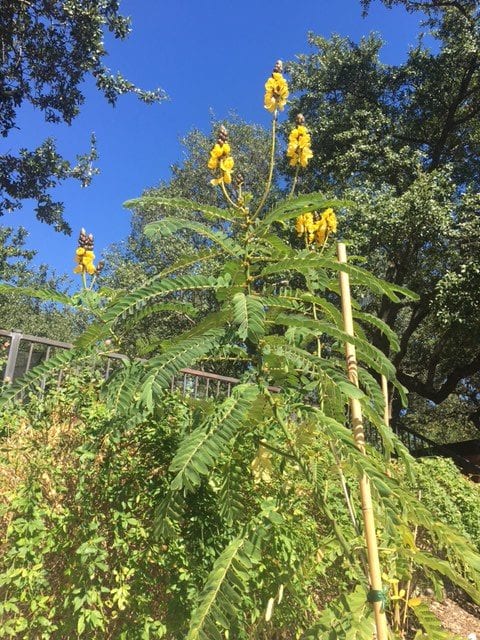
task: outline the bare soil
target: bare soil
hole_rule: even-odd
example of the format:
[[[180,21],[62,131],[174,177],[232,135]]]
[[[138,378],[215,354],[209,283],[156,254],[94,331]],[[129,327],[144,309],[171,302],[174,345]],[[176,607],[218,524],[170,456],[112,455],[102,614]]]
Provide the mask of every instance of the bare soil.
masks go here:
[[[431,610],[440,620],[444,629],[458,635],[463,638],[467,638],[469,634],[475,633],[480,640],[480,609],[473,605],[467,607],[471,610],[468,611],[450,598],[446,597],[443,602],[431,601],[430,606]]]

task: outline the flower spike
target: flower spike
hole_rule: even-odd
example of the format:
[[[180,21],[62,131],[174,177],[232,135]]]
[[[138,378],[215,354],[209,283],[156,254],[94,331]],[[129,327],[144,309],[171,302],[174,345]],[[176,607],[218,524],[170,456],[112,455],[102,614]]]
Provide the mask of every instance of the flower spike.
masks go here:
[[[270,78],[266,81],[265,86],[264,106],[269,111],[273,113],[277,110],[283,110],[287,101],[289,93],[288,85],[282,74],[283,72],[283,64],[281,60],[277,60]]]
[[[87,234],[84,228],[82,228],[79,235],[78,242],[78,246],[75,252],[75,261],[78,265],[73,269],[74,273],[83,274],[87,273],[90,275],[94,275],[97,271],[93,262],[95,258],[95,254],[93,252],[94,242],[94,238],[93,234]]]
[[[218,175],[210,181],[212,185],[229,184],[233,181],[231,176],[234,165],[234,160],[230,154],[230,146],[228,143],[228,133],[225,127],[222,125],[219,130],[217,141],[210,153],[210,157],[207,165],[210,170]]]
[[[326,242],[330,233],[335,233],[337,229],[337,219],[332,208],[328,208],[320,215],[316,212],[309,212],[301,215],[296,219],[295,228],[299,237],[304,237],[306,246],[310,245],[314,242],[321,248]]]
[[[305,117],[301,114],[297,114],[296,121],[297,126],[292,130],[289,136],[289,141],[287,151],[290,166],[300,166],[305,168],[313,155],[311,148],[311,137],[305,125]]]

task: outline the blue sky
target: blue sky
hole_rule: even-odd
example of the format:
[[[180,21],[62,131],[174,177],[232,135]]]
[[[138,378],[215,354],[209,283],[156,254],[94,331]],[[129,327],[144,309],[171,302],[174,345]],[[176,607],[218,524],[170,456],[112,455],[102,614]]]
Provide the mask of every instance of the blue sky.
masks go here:
[[[72,126],[44,124],[41,115],[28,108],[22,111],[19,120],[20,130],[5,140],[7,150],[15,151],[19,146],[35,147],[48,135],[56,138],[60,152],[70,159],[88,150],[91,131],[96,133],[100,157],[97,164],[101,172],[89,188],[83,189],[73,180],[55,190],[55,197],[66,202],[65,215],[74,231],[70,238],[35,220],[32,205],[27,202],[23,209],[0,220],[3,225],[24,226],[29,230],[28,246],[38,251],[37,262],[47,262],[59,274],[71,274],[76,237],[82,225],[95,234],[97,257],[109,244],[123,240],[129,232],[130,213],[121,206],[125,200],[140,195],[144,189],[169,178],[171,163],[180,161],[183,153],[180,139],[193,127],[208,131],[212,110],[219,119],[233,110],[249,122],[269,123],[269,114],[262,109],[263,85],[276,59],[288,60],[308,51],[306,36],[309,31],[326,36],[336,33],[358,40],[372,31],[380,32],[385,42],[381,57],[385,63],[398,63],[404,59],[419,30],[419,14],[408,14],[400,7],[388,10],[374,0],[368,18],[362,19],[359,0],[304,0],[300,2],[259,0],[234,3],[217,0],[178,0],[168,3],[157,0],[122,0],[121,11],[132,18],[132,33],[126,41],[120,42],[105,38],[110,56],[106,62],[113,72],[119,72],[143,88],[163,87],[171,100],[149,107],[131,96],[121,97],[115,108],[110,107],[89,81],[85,86],[86,103]]]

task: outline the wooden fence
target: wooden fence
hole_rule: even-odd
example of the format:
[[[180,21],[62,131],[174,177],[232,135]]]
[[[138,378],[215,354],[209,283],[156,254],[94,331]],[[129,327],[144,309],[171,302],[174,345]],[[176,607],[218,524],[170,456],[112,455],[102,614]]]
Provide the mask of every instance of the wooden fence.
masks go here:
[[[3,382],[9,383],[24,375],[38,364],[47,360],[59,350],[72,348],[73,344],[25,334],[17,331],[0,330],[0,373],[3,365]],[[208,398],[224,397],[230,395],[232,387],[240,381],[236,378],[198,370],[186,368],[181,370],[171,380],[171,390],[179,389],[183,394],[198,398]],[[451,458],[463,472],[480,480],[480,467],[451,449],[446,445],[441,445],[406,427],[399,425],[395,430],[399,438],[414,456],[439,456]],[[102,375],[107,379],[122,360],[128,360],[124,354],[110,353],[102,361]],[[374,446],[381,448],[381,440],[377,431],[366,426],[366,438]],[[60,386],[62,373],[59,372],[56,383]],[[45,387],[45,380],[40,385]]]

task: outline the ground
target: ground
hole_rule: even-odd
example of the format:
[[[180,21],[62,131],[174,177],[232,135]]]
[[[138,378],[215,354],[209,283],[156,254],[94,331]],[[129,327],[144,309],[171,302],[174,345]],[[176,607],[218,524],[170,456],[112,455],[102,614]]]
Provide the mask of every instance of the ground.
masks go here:
[[[431,601],[430,608],[440,620],[444,628],[449,631],[458,635],[463,638],[468,638],[469,634],[476,634],[478,639],[480,640],[480,609],[472,607],[470,611],[468,611],[453,600],[448,597],[442,602]]]

